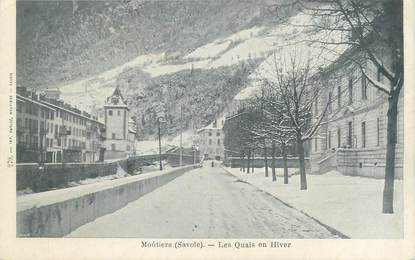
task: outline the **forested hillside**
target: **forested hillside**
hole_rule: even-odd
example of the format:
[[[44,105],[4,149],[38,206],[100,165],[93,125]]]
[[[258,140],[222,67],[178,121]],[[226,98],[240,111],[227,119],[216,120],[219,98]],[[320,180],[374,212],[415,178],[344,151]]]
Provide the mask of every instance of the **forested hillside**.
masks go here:
[[[261,6],[255,1],[221,0],[209,1],[139,1],[17,1],[17,69],[19,76],[19,84],[24,85],[29,84],[34,87],[41,87],[53,85],[90,76],[124,63],[140,55],[156,52],[173,52],[184,53],[219,37],[226,36],[230,34],[249,27],[259,19],[264,19],[259,16]]]
[[[225,105],[247,84],[249,74],[255,69],[253,64],[264,60],[272,49],[273,39],[282,37],[275,33],[277,12],[272,5],[278,0],[253,1],[248,0],[174,1],[151,1],[133,0],[125,1],[17,1],[17,85],[39,90],[50,87],[60,87],[65,101],[90,109],[100,109],[105,98],[116,85],[120,86],[131,107],[132,114],[141,120],[141,137],[153,134],[155,130],[155,123],[152,111],[155,103],[162,101],[166,111],[166,123],[163,124],[164,132],[173,135],[180,131],[180,104],[184,104],[183,123],[184,129],[196,129],[205,125],[224,109]]]
[[[140,120],[141,131],[140,136],[156,133],[157,129],[155,113],[156,106],[161,102],[165,112],[165,123],[162,124],[165,133],[172,135],[179,132],[181,126],[180,119],[180,108],[183,104],[183,129],[196,129],[206,125],[217,116],[240,90],[242,87],[246,86],[249,73],[253,67],[243,63],[218,69],[202,70],[198,69],[190,70],[186,70],[170,75],[161,76],[147,81],[143,88],[128,87],[128,84],[136,85],[135,76],[141,74],[133,71],[123,75],[122,82],[126,78],[127,84],[120,84],[127,94],[129,105]]]

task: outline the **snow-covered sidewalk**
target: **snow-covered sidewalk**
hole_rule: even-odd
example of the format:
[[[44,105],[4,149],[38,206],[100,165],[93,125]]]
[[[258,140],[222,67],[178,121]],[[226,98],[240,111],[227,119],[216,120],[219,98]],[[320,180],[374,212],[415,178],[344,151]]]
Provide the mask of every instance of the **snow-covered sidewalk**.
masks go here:
[[[277,181],[272,183],[271,174],[271,170],[269,170],[269,178],[264,177],[265,168],[256,169],[254,174],[249,174],[241,172],[238,168],[225,168],[228,172],[239,178],[276,197],[282,201],[303,212],[323,223],[331,227],[352,238],[373,238],[394,239],[403,238],[403,211],[402,180],[395,180],[394,214],[381,214],[382,204],[383,180],[379,180],[361,177],[345,176],[338,172],[334,171],[320,175],[307,175],[308,186],[308,190],[300,190],[299,179],[299,175],[292,175],[289,179],[289,184],[283,184],[282,169],[277,169]],[[290,169],[291,173],[296,169]]]

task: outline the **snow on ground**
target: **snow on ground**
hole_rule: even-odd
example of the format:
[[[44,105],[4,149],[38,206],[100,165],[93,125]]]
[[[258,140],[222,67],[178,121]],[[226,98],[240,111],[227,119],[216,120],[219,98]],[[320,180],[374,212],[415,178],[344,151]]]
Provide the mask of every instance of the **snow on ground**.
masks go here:
[[[178,168],[179,167],[163,169],[163,171],[158,171],[150,172],[146,174],[135,175],[117,179],[109,180],[103,180],[99,182],[91,183],[87,185],[82,185],[61,189],[25,195],[26,196],[18,196],[16,199],[17,211],[22,211],[34,207],[39,207],[56,203],[75,198],[96,192],[104,190],[122,185],[133,182],[160,175],[166,174],[171,171]]]
[[[185,62],[181,64],[169,64],[155,63],[148,66],[143,67],[143,71],[149,73],[152,77],[156,77],[164,75],[173,74],[177,72],[185,70],[198,69],[203,69],[209,63],[209,59],[205,60],[190,62]]]
[[[152,140],[145,140],[136,142],[136,150],[138,155],[154,154],[158,154],[159,150],[158,138],[156,138]],[[180,146],[180,134],[173,137],[162,137],[161,142],[162,153],[176,146],[176,147]],[[192,146],[194,138],[196,138],[194,130],[188,129],[183,132],[182,137],[182,145],[184,148],[188,148]]]
[[[185,59],[194,58],[210,58],[218,56],[221,52],[225,51],[230,45],[232,41],[226,41],[220,42],[216,41],[209,43],[198,48],[184,57]]]
[[[148,54],[139,56],[132,60],[114,68],[88,78],[63,85],[58,87],[62,93],[62,100],[83,110],[90,111],[95,107],[102,107],[106,99],[114,90],[114,84],[117,78],[121,73],[130,68],[146,66],[149,66],[153,63],[157,63],[163,61],[165,56],[164,52],[159,54]]]
[[[30,194],[34,193],[32,189],[28,188],[27,188],[23,190],[19,190],[16,192],[16,196],[21,196]]]
[[[245,29],[233,34],[229,36],[222,40],[237,41],[241,41],[245,40],[258,36],[265,27],[262,27],[256,26],[249,29]]]
[[[68,186],[72,187],[82,185],[86,185],[103,181],[110,180],[118,179],[131,176],[131,175],[126,172],[118,165],[117,172],[118,173],[110,175],[104,176],[99,176],[95,178],[89,178],[75,182],[72,182],[68,183]]]
[[[116,238],[120,237],[171,238],[338,238],[316,222],[297,211],[286,206],[277,200],[251,186],[239,181],[219,167],[209,167],[204,167],[190,171],[153,191],[113,213],[101,217],[74,230],[68,237],[109,237]]]
[[[393,239],[403,238],[403,205],[402,180],[395,180],[394,214],[382,214],[383,180],[372,179],[363,177],[345,176],[338,172],[334,171],[320,175],[307,175],[308,186],[308,190],[304,191],[300,191],[299,175],[294,175],[290,177],[289,184],[283,184],[283,178],[277,178],[276,182],[271,182],[271,177],[267,178],[264,177],[264,169],[256,170],[254,174],[248,174],[240,172],[239,168],[226,168],[226,170],[242,180],[247,182],[273,195],[283,201],[315,218],[325,224],[335,229],[352,238],[361,239],[373,238]],[[280,176],[283,169],[278,169]]]

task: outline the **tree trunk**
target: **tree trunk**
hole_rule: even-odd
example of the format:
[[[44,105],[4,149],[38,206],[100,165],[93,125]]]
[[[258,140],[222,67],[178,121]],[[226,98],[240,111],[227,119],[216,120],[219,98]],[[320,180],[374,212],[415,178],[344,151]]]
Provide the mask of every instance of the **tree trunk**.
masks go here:
[[[303,190],[307,190],[307,184],[305,166],[304,151],[303,142],[301,139],[301,137],[298,133],[297,135],[297,151],[299,159],[300,180],[300,189]]]
[[[275,168],[276,164],[275,157],[275,151],[276,149],[274,141],[272,144],[272,181],[276,181],[276,173]]]
[[[245,172],[245,151],[244,152],[243,150],[241,163],[242,167],[242,171]]]
[[[250,163],[251,153],[251,149],[248,149],[247,162],[247,173],[250,173]]]
[[[243,171],[243,164],[244,156],[243,151],[241,151],[240,156],[240,171]]]
[[[387,140],[386,155],[385,176],[383,196],[383,213],[392,214],[393,212],[394,183],[395,173],[395,151],[397,140],[397,121],[398,103],[399,95],[394,95],[388,99],[387,125]]]
[[[282,144],[282,153],[283,161],[284,177],[284,184],[288,184],[288,171],[287,162],[286,145],[284,144]]]
[[[252,169],[252,173],[254,173],[255,161],[255,155],[254,151],[256,150],[252,149],[252,164],[251,162]]]
[[[265,144],[265,141],[264,143],[264,153],[265,169],[265,177],[268,177],[269,176],[268,171],[268,167],[267,152],[267,148]]]

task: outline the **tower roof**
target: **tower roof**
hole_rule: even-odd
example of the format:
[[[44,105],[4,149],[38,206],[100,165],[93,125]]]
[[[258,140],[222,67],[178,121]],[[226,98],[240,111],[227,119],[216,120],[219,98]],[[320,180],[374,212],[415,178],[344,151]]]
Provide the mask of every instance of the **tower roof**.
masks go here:
[[[127,107],[127,104],[125,100],[122,95],[121,91],[117,85],[112,95],[108,97],[106,101],[105,106],[110,106],[123,107]]]

